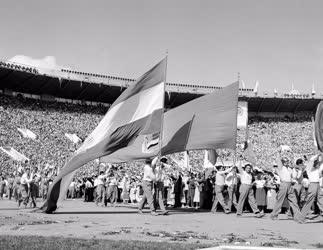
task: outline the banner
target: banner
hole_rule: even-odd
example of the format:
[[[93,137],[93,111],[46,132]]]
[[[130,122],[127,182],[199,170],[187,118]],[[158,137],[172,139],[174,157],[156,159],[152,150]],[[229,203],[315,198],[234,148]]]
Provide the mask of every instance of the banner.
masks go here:
[[[37,137],[36,134],[31,131],[32,130],[27,129],[17,128],[17,130],[21,133],[24,138],[28,138],[34,140],[36,140]]]
[[[24,163],[29,161],[29,158],[28,158],[24,155],[15,150],[14,148],[10,147],[0,147],[0,150],[5,153],[13,159],[13,160],[21,162],[25,162]]]
[[[65,135],[69,140],[75,144],[77,144],[81,142],[82,140],[75,134],[73,134],[65,133]]]

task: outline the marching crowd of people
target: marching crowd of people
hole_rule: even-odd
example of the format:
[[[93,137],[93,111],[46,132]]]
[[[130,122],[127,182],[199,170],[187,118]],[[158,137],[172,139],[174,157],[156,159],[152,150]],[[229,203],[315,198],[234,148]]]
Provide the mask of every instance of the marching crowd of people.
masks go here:
[[[279,154],[272,171],[264,170],[249,163],[244,163],[243,157],[232,166],[226,167],[219,165],[212,169],[207,169],[202,172],[183,171],[173,164],[168,164],[169,160],[163,156],[158,163],[158,157],[152,160],[148,158],[143,164],[143,175],[136,177],[131,176],[127,170],[121,167],[100,163],[97,174],[82,179],[74,178],[68,188],[67,199],[83,198],[85,202],[94,202],[98,206],[116,205],[121,202],[127,205],[132,204],[138,207],[141,214],[145,204],[147,202],[152,215],[158,215],[155,210],[158,206],[161,210],[161,214],[168,214],[166,207],[204,209],[209,209],[213,213],[221,211],[227,214],[233,212],[240,216],[246,211],[253,212],[257,218],[263,217],[266,212],[271,212],[270,218],[277,219],[279,213],[283,212],[300,223],[304,223],[307,218],[323,215],[323,154],[313,155],[310,159],[299,158],[294,162],[287,157]],[[46,173],[45,178],[42,172],[36,167],[29,168],[28,166],[20,169],[16,175],[1,176],[0,183],[0,194],[2,200],[6,192],[9,200],[13,199],[17,201],[19,208],[23,203],[24,207],[36,207],[37,198],[46,199],[48,189],[56,174],[54,170]]]
[[[115,205],[121,203],[138,205],[139,214],[147,201],[152,215],[158,215],[155,208],[160,207],[162,214],[167,214],[167,207],[181,208],[208,209],[212,212],[222,211],[226,213],[236,212],[239,217],[246,211],[253,212],[256,217],[262,217],[266,212],[271,212],[270,217],[275,220],[280,212],[284,212],[301,223],[312,216],[319,215],[323,210],[322,155],[315,155],[310,118],[287,118],[281,119],[253,119],[249,121],[249,136],[257,163],[244,161],[243,148],[237,148],[241,158],[229,166],[225,164],[216,164],[212,169],[203,169],[203,151],[190,151],[189,168],[185,169],[178,165],[182,156],[179,154],[141,162],[113,165],[101,163],[99,159],[87,164],[78,171],[68,189],[67,198],[82,198],[86,202],[93,202],[99,206]],[[84,138],[92,131],[104,114],[105,108],[35,100],[0,96],[0,117],[7,122],[0,124],[0,140],[3,146],[11,146],[26,155],[30,160],[25,163],[16,163],[2,153],[0,159],[0,198],[16,199],[18,206],[33,207],[39,206],[40,199],[45,200],[49,188],[60,168],[78,146],[64,138],[64,132],[76,133],[80,138]],[[22,138],[16,129],[21,127],[27,127],[37,134],[37,140]],[[224,161],[233,156],[232,152],[223,150],[219,154]],[[280,145],[288,145],[287,154],[282,148],[276,149]],[[277,156],[278,150],[282,155]]]

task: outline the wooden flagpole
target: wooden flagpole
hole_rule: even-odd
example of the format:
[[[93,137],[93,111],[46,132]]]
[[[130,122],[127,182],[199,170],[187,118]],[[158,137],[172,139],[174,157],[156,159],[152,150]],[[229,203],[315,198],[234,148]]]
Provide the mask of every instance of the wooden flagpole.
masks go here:
[[[166,54],[165,58],[166,62],[165,69],[165,80],[164,84],[162,100],[163,100],[163,106],[161,118],[161,124],[159,140],[159,157],[161,157],[162,146],[163,132],[164,120],[165,104],[165,94],[166,84],[167,70],[168,54],[168,50],[166,50]]]

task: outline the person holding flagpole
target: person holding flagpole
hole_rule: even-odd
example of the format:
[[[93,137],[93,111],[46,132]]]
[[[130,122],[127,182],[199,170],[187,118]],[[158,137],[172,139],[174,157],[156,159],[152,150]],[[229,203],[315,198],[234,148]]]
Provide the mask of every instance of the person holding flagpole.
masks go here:
[[[159,157],[155,157],[153,160],[149,159],[145,160],[144,170],[144,174],[142,184],[144,194],[139,204],[138,209],[139,214],[143,214],[143,211],[142,211],[144,207],[146,202],[147,202],[150,208],[151,215],[155,216],[158,215],[155,210],[154,206],[153,191],[153,182],[156,181],[156,174],[155,170],[158,158]]]
[[[310,184],[309,183],[308,193],[306,197],[305,203],[301,211],[301,212],[304,217],[308,216],[311,210],[311,208],[315,200],[317,201],[317,205],[320,211],[320,214],[323,215],[323,198],[321,194],[320,196],[321,191],[320,184],[320,177],[322,176],[323,166],[323,157],[322,153],[317,155],[313,156],[309,162],[305,170],[306,170]]]
[[[162,157],[160,160],[160,164],[157,168],[156,166],[156,191],[158,198],[158,202],[159,206],[162,211],[161,213],[162,215],[166,215],[169,213],[167,212],[164,203],[163,195],[164,187],[164,182],[167,177],[166,178],[165,172],[165,168],[169,168],[170,166],[171,165],[167,164],[167,159],[166,157]]]
[[[279,190],[277,195],[277,199],[273,210],[270,216],[272,220],[278,219],[278,214],[279,214],[283,204],[284,200],[287,198],[289,204],[292,209],[294,217],[295,220],[300,223],[305,223],[305,217],[301,212],[299,208],[296,196],[294,189],[291,184],[292,184],[293,174],[292,168],[290,168],[290,163],[287,157],[281,157],[280,153],[280,149],[277,158],[277,172],[279,176],[280,180],[280,185]]]
[[[240,177],[241,183],[239,191],[240,193],[239,199],[237,207],[237,213],[236,213],[238,217],[242,216],[244,204],[245,204],[245,201],[248,197],[248,201],[250,206],[257,218],[261,218],[265,215],[259,211],[255,198],[253,189],[252,188],[253,183],[252,181],[253,177],[252,174],[252,165],[250,164],[246,164],[243,169],[242,165],[241,167],[241,161],[239,166],[238,166]]]

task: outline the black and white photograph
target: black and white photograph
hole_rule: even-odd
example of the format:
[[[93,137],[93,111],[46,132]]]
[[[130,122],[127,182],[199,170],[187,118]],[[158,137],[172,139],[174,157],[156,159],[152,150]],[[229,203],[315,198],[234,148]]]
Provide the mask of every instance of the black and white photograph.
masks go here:
[[[323,249],[323,0],[162,0],[92,0],[50,0],[0,1],[0,250],[86,250],[90,249],[143,250],[276,250]]]

